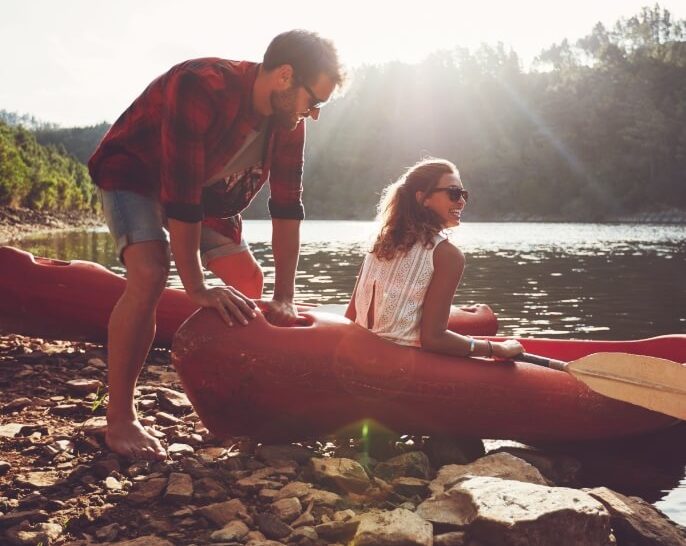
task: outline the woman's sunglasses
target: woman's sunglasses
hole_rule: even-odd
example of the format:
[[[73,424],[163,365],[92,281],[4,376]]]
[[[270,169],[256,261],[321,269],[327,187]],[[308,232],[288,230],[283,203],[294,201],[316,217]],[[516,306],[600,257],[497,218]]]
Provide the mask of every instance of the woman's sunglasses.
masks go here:
[[[449,199],[454,202],[458,202],[462,197],[466,202],[469,197],[469,193],[467,190],[453,186],[449,186],[451,187],[435,188],[429,193],[433,193],[441,191],[445,191],[448,195]]]

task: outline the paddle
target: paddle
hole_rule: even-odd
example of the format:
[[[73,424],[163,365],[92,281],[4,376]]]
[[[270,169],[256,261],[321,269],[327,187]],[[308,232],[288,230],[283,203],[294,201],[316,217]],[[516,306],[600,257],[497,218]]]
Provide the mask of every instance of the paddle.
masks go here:
[[[565,362],[540,356],[524,353],[515,359],[569,373],[578,380],[585,384],[592,390],[608,397],[627,402],[682,419],[686,421],[686,366],[676,362],[656,357],[610,352],[601,352],[592,354],[570,362]]]

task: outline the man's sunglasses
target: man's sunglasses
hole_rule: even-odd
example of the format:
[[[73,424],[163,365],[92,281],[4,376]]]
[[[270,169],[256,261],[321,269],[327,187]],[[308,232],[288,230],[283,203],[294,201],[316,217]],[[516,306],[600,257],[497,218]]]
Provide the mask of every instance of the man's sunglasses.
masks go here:
[[[309,86],[303,83],[301,85],[306,91],[310,97],[310,102],[309,106],[308,111],[313,111],[311,110],[319,109],[324,106],[327,101],[319,98],[317,96],[312,90]]]
[[[454,202],[458,202],[462,197],[466,202],[469,197],[469,192],[465,189],[453,186],[449,186],[451,187],[435,188],[429,193],[444,191],[448,194],[449,199]]]

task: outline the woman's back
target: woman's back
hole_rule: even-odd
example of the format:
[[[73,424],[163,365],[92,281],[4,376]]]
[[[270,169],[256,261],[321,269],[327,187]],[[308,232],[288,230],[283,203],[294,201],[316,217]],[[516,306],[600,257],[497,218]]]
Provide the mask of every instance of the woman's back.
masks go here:
[[[402,345],[420,346],[420,329],[424,298],[433,274],[433,253],[438,244],[445,240],[445,236],[438,234],[433,238],[433,246],[429,249],[419,241],[405,253],[398,253],[390,260],[380,259],[373,253],[367,254],[360,275],[355,296],[355,322],[384,338]]]

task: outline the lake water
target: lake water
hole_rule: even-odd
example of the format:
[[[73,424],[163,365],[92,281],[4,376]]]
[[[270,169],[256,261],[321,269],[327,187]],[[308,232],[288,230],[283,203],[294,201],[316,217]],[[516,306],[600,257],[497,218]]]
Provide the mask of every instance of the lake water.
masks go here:
[[[467,223],[454,230],[450,237],[467,255],[467,267],[454,304],[489,303],[499,315],[501,335],[597,339],[633,339],[686,332],[686,226],[670,225],[511,223]],[[686,424],[648,439],[573,448],[574,454],[583,460],[589,471],[584,485],[607,485],[626,494],[639,495],[659,507],[674,520],[686,525]],[[346,303],[374,227],[372,222],[308,221],[303,224],[301,253],[297,282],[298,301],[317,303]],[[123,274],[106,228],[24,240],[16,245],[38,255],[64,259],[94,260]],[[265,272],[267,293],[273,283],[273,264],[270,247],[271,229],[270,221],[244,221],[244,232]],[[181,287],[175,269],[168,284]],[[219,282],[208,275],[209,283]]]

